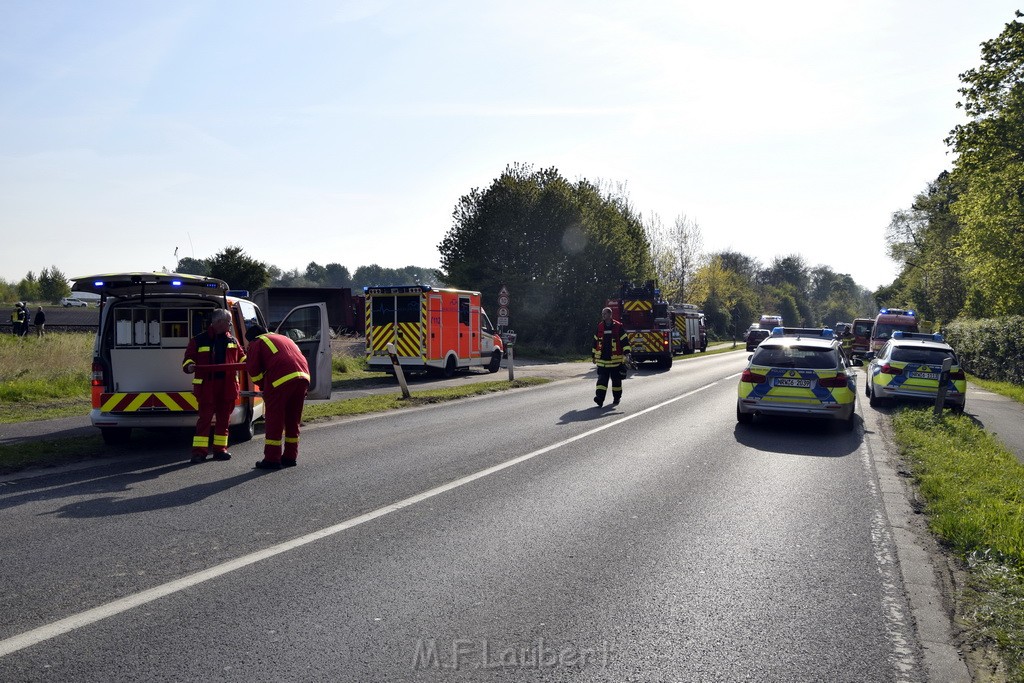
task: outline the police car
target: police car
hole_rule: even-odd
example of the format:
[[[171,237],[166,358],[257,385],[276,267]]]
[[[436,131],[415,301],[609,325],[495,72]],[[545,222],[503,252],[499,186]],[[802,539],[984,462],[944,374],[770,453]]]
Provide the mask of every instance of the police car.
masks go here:
[[[866,394],[872,407],[878,407],[882,400],[910,399],[934,402],[938,394],[943,362],[948,358],[951,362],[944,403],[956,412],[964,411],[966,392],[966,376],[953,349],[940,334],[914,333],[896,330],[877,354],[869,353],[865,357],[869,362],[866,386]]]
[[[846,429],[853,430],[856,398],[856,367],[861,361],[850,361],[829,328],[792,328],[776,327],[754,352],[741,376],[738,388],[737,421],[743,424],[750,424],[756,415],[774,415],[833,419],[841,422]]]

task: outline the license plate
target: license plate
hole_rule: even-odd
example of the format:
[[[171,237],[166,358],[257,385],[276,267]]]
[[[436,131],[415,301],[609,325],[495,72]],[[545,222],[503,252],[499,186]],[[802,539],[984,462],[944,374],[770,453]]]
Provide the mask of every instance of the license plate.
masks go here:
[[[805,379],[783,378],[777,378],[774,382],[774,386],[804,388],[809,388],[811,383],[810,380]]]
[[[912,372],[911,372],[909,374],[910,378],[920,379],[933,380],[937,380],[941,377],[939,373]]]

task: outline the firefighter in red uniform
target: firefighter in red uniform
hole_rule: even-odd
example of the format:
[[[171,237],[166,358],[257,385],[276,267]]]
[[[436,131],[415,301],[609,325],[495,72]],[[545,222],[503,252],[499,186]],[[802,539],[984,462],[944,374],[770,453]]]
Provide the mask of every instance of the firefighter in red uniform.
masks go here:
[[[609,378],[612,382],[613,406],[620,403],[622,392],[622,378],[620,372],[621,367],[631,350],[628,336],[620,321],[613,319],[611,307],[602,309],[602,320],[598,325],[593,344],[593,359],[597,366],[598,376],[594,401],[598,407],[603,406],[607,391]]]
[[[182,368],[187,373],[194,373],[193,392],[198,402],[198,417],[193,441],[191,463],[203,462],[211,450],[214,460],[228,460],[232,457],[228,451],[229,418],[239,396],[239,384],[236,370],[203,370],[204,366],[242,363],[245,359],[245,354],[240,344],[229,332],[230,314],[226,309],[216,309],[211,312],[208,329],[192,338],[186,348]],[[214,423],[213,443],[211,449],[210,438],[211,421]]]
[[[309,387],[310,379],[308,364],[297,345],[287,336],[267,332],[265,328],[254,324],[247,331],[246,337],[249,341],[249,352],[246,362],[247,371],[254,382],[259,384],[265,404],[265,440],[263,460],[257,462],[255,467],[259,469],[279,469],[297,465],[299,432],[305,396]]]

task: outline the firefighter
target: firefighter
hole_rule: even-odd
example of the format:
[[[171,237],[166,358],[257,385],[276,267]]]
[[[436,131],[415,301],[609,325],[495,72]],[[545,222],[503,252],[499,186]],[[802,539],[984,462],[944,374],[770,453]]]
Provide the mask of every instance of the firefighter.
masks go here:
[[[239,384],[236,370],[203,370],[204,366],[242,363],[245,359],[245,354],[241,346],[228,330],[230,325],[230,313],[225,309],[215,309],[211,314],[207,330],[193,337],[186,348],[182,367],[184,372],[196,375],[192,382],[199,412],[193,441],[191,463],[202,463],[211,451],[213,459],[225,461],[231,458],[228,448],[228,437],[230,416],[239,396]],[[211,421],[214,423],[212,449],[210,442]]]
[[[611,307],[602,309],[602,320],[598,325],[593,344],[593,359],[597,367],[598,375],[594,400],[598,407],[603,406],[608,387],[609,377],[612,382],[613,406],[620,403],[622,392],[622,378],[620,371],[631,350],[628,336],[620,321],[613,319]]]
[[[300,426],[305,397],[310,383],[308,363],[298,346],[287,336],[269,332],[258,324],[247,329],[246,337],[249,342],[249,353],[246,363],[247,371],[253,381],[259,384],[265,404],[265,439],[263,459],[254,464],[257,469],[277,470],[297,465]]]

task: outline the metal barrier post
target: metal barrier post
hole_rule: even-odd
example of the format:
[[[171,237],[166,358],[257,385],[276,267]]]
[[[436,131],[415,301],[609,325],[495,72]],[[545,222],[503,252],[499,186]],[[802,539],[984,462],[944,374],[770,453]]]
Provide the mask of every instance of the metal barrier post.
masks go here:
[[[952,362],[952,358],[945,358],[942,364],[938,388],[934,410],[934,414],[936,417],[941,415],[945,400]]]
[[[508,359],[508,377],[509,381],[514,381],[514,356],[513,347],[509,346],[507,351]]]
[[[392,343],[388,343],[386,348],[391,360],[396,378],[398,379],[402,392],[403,398],[406,399],[410,398],[410,394],[404,374],[398,359],[395,345]]]

